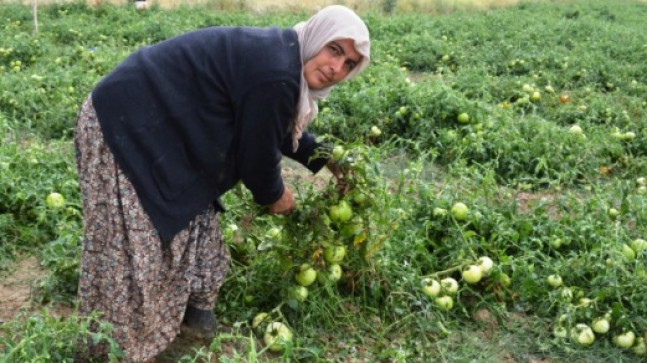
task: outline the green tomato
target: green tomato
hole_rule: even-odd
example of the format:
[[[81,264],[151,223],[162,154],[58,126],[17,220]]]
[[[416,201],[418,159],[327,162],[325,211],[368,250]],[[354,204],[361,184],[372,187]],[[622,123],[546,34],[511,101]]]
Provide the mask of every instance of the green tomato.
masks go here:
[[[325,247],[324,252],[324,257],[325,261],[331,264],[337,264],[341,262],[344,258],[346,254],[346,247],[342,245],[330,245]]]
[[[608,216],[612,219],[617,219],[617,218],[620,214],[620,212],[615,208],[609,208],[608,212],[607,210]]]
[[[294,286],[290,292],[290,296],[300,302],[304,302],[307,298],[309,293],[307,287],[300,285],[296,285],[298,286]]]
[[[317,276],[317,272],[308,264],[302,264],[299,272],[295,276],[296,281],[302,286],[306,287],[310,285],[315,281]]]
[[[276,227],[271,227],[266,234],[266,236],[270,239],[274,240],[278,240],[281,239],[282,235],[282,231],[280,228]]]
[[[329,207],[329,216],[331,220],[336,222],[340,220],[341,216],[341,211],[338,205],[333,205]]]
[[[452,297],[450,296],[445,296],[436,297],[434,301],[437,307],[444,311],[448,311],[448,310],[452,309],[454,303]]]
[[[554,238],[549,241],[550,246],[555,249],[559,249],[561,246],[563,242],[562,243],[562,239],[558,238]]]
[[[565,338],[568,336],[568,332],[566,328],[562,326],[555,326],[553,330],[553,335],[558,338]]]
[[[633,353],[640,356],[644,356],[647,355],[647,345],[645,342],[645,338],[641,337],[637,338],[634,345],[632,349]]]
[[[485,276],[489,275],[491,271],[494,266],[494,261],[493,263],[492,259],[487,256],[480,256],[478,260],[478,265],[482,272]]]
[[[579,344],[584,346],[588,346],[592,344],[595,340],[595,335],[591,328],[587,325],[582,323],[578,323],[571,331],[571,337]]]
[[[341,222],[345,222],[351,219],[352,215],[353,215],[352,210],[350,206],[347,201],[343,200],[339,202],[338,206],[339,210],[338,221]]]
[[[468,208],[464,203],[458,202],[453,205],[451,209],[452,216],[458,221],[463,221],[467,219],[469,213],[469,209]]]
[[[252,328],[255,329],[259,327],[265,322],[268,317],[268,313],[264,312],[260,312],[253,318],[252,323]]]
[[[568,287],[565,287],[561,289],[560,294],[561,298],[566,301],[571,301],[573,298],[573,293],[572,289]]]
[[[362,205],[366,203],[367,198],[366,194],[358,190],[356,190],[352,195],[352,199],[354,203],[358,205]]]
[[[340,232],[343,237],[349,237],[353,236],[360,235],[364,229],[363,223],[358,219],[354,219],[349,222],[343,225],[343,226]]]
[[[431,298],[433,298],[437,297],[440,293],[441,289],[441,285],[440,284],[437,280],[429,278],[426,278],[422,280],[422,292],[427,296]]]
[[[586,307],[584,308],[590,307],[593,302],[594,301],[588,298],[584,297],[579,299],[579,305],[582,307]]]
[[[340,280],[343,272],[341,266],[338,264],[330,264],[328,268],[328,276],[331,281],[335,282]]]
[[[634,332],[632,331],[627,331],[625,332],[617,335],[613,337],[613,341],[615,345],[621,348],[630,348],[634,343],[636,337]]]
[[[533,93],[535,90],[532,86],[528,84],[524,84],[522,87],[522,91],[529,94]]]
[[[459,286],[458,282],[453,278],[449,277],[445,278],[444,278],[440,281],[441,287],[441,291],[447,294],[452,295],[457,293]]]
[[[465,124],[469,122],[470,118],[469,114],[464,112],[458,115],[457,118],[458,123]]]
[[[264,336],[264,343],[268,346],[271,351],[275,352],[279,352],[283,351],[286,345],[292,342],[293,334],[289,328],[284,324],[280,322],[273,322],[267,326]]]
[[[333,160],[338,162],[339,161],[344,157],[345,151],[344,147],[340,145],[337,145],[333,147],[332,154]]]
[[[483,273],[480,267],[476,265],[470,265],[467,269],[462,272],[462,276],[463,280],[467,282],[469,284],[474,284],[479,282],[482,278]]]
[[[592,323],[592,327],[593,331],[599,334],[604,334],[608,332],[610,328],[610,321],[605,318],[599,318]]]
[[[623,244],[622,248],[622,252],[627,259],[631,261],[635,260],[636,258],[636,251],[626,244]]]
[[[573,135],[579,136],[583,135],[583,131],[581,127],[578,125],[574,125],[569,128],[569,133]]]
[[[381,135],[382,131],[376,126],[372,126],[370,130],[370,135],[373,137],[379,137]]]
[[[445,217],[447,214],[447,210],[443,208],[437,207],[433,209],[432,214],[435,217]]]
[[[501,273],[499,277],[499,280],[501,284],[505,287],[509,287],[511,284],[511,278],[505,273]]]
[[[644,239],[638,238],[636,239],[635,239],[630,243],[630,247],[634,250],[637,255],[641,254],[643,251],[647,249],[647,243]]]
[[[560,287],[561,286],[563,282],[561,276],[557,274],[552,274],[547,277],[547,281],[550,286],[554,288]]]
[[[65,203],[65,199],[64,198],[60,193],[53,192],[49,194],[48,194],[46,198],[46,205],[51,208],[58,208],[62,207]]]

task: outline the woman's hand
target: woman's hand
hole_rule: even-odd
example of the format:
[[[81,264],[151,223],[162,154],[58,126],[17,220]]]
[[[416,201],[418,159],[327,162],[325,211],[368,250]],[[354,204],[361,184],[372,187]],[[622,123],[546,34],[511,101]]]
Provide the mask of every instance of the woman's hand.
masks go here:
[[[286,186],[282,195],[281,198],[269,206],[269,212],[272,214],[288,214],[295,209],[295,202],[293,194],[290,189]]]
[[[329,160],[326,165],[329,171],[332,173],[336,180],[336,185],[339,193],[342,197],[347,193],[350,187],[348,183],[348,179],[352,176],[348,173],[342,168],[333,160]]]

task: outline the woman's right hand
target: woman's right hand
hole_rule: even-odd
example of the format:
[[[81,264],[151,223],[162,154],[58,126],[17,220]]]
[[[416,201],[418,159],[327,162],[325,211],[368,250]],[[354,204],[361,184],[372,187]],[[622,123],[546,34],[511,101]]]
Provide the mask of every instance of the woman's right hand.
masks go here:
[[[331,173],[332,173],[335,178],[336,182],[336,186],[340,196],[346,195],[350,187],[348,183],[348,179],[352,176],[351,173],[345,170],[341,167],[333,160],[329,160],[326,166]]]
[[[269,206],[269,212],[272,214],[288,214],[294,210],[295,206],[295,202],[293,194],[290,189],[286,186],[282,195],[281,198]]]

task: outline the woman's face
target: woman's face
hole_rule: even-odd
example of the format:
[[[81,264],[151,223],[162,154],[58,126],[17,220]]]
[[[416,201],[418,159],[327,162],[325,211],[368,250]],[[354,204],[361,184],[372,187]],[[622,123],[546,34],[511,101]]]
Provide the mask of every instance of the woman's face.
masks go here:
[[[328,43],[313,57],[306,62],[304,66],[304,76],[309,88],[317,90],[332,86],[338,83],[346,77],[361,61],[362,57],[354,48],[354,41],[351,39],[339,39]]]

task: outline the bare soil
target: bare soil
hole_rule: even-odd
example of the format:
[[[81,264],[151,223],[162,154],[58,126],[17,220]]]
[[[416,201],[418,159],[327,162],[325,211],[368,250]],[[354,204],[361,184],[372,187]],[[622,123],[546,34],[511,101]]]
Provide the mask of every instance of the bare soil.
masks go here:
[[[41,269],[38,260],[34,257],[26,257],[18,259],[13,269],[0,283],[0,323],[6,322],[11,320],[20,312],[26,309],[30,309],[30,303],[33,283],[40,277],[44,275],[45,271]]]

